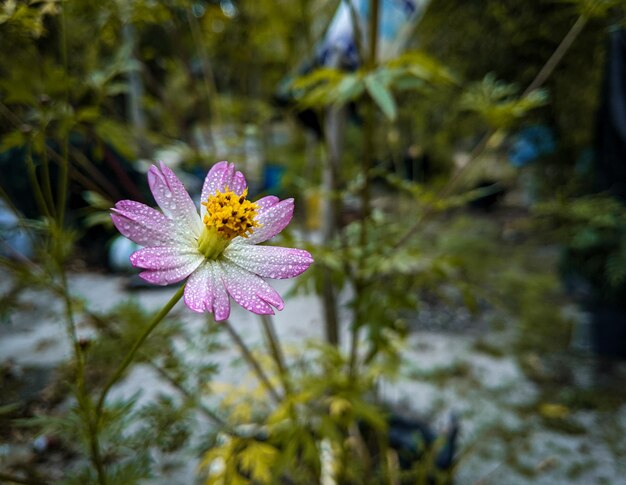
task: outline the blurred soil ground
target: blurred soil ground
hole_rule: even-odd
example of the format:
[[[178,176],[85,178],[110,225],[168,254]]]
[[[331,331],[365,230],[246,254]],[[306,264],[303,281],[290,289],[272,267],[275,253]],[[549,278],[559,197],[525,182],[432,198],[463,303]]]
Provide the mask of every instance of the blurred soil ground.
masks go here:
[[[457,484],[612,484],[626,484],[626,366],[622,363],[608,364],[576,349],[548,358],[532,353],[517,354],[512,351],[511,336],[506,330],[495,330],[484,322],[485,315],[471,315],[464,309],[439,306],[435,303],[423,307],[418,317],[411,320],[411,331],[403,351],[403,370],[397,382],[380,382],[381,397],[403,411],[431,421],[439,431],[446,427],[453,412],[460,418],[461,428]],[[67,396],[53,400],[49,394],[55,371],[69,356],[60,302],[47,292],[27,290],[18,295],[17,304],[0,325],[0,360],[3,374],[0,407],[17,402],[27,403],[29,414],[61,412],[68,404]],[[26,428],[4,427],[0,433],[0,470],[34,466],[44,467],[50,479],[60,478],[67,463],[76,458],[54,447],[54,437],[36,437]],[[82,297],[88,309],[103,312],[129,297],[148,310],[157,310],[175,291],[170,288],[127,292],[127,277],[90,273],[70,274],[71,292]],[[323,337],[322,307],[314,296],[296,296],[288,300],[285,309],[275,317],[275,326],[289,354],[302,339]],[[149,402],[161,394],[176,395],[177,391],[148,366],[138,363],[110,395],[111,400],[139,395],[139,405]],[[198,353],[194,357],[222,364],[216,381],[235,384],[251,379],[243,365],[230,363],[239,356],[222,331],[218,336],[225,343],[222,350],[209,356]],[[161,457],[168,466],[167,478],[149,483],[193,483],[198,461],[197,456]],[[231,321],[253,348],[262,345],[261,327],[254,316],[233,304]],[[180,302],[176,310],[188,338],[180,340],[183,347],[207,322],[206,317],[187,311]],[[79,310],[77,317],[79,334],[87,339],[92,333]],[[284,295],[292,282],[280,281],[272,283]],[[11,286],[6,278],[0,284],[4,292]]]

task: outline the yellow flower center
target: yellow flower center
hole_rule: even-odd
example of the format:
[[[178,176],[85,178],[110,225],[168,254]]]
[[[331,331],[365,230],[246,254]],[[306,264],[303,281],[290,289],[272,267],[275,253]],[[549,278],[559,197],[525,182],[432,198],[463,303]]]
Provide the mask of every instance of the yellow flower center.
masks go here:
[[[217,259],[232,239],[238,236],[247,238],[259,224],[255,219],[257,214],[258,205],[246,199],[247,189],[239,196],[226,187],[224,192],[217,191],[215,195],[209,196],[206,202],[201,202],[207,209],[203,219],[205,228],[198,240],[199,251],[208,259]]]

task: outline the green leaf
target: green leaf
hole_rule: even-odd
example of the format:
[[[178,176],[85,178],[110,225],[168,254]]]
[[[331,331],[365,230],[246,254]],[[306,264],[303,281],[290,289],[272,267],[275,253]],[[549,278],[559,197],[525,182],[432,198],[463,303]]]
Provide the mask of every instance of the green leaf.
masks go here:
[[[21,131],[15,130],[5,135],[2,139],[0,145],[0,149],[2,152],[7,151],[13,148],[20,147],[24,145],[26,140],[24,135]]]
[[[497,79],[493,73],[488,73],[481,82],[475,83],[464,93],[461,99],[461,106],[464,110],[476,112],[493,128],[506,128],[524,116],[530,111],[546,103],[548,98],[546,91],[539,89],[521,97],[516,96],[517,86],[503,82]]]
[[[379,107],[388,118],[393,121],[397,115],[397,108],[396,103],[390,92],[385,85],[383,85],[374,75],[370,75],[365,78],[365,84],[368,92]]]
[[[362,94],[365,88],[362,77],[358,75],[350,74],[344,77],[339,83],[336,89],[337,93],[335,102],[340,105],[357,98]]]
[[[100,115],[100,111],[99,107],[95,106],[87,106],[78,110],[76,114],[76,118],[78,122],[93,122],[97,120]]]
[[[123,156],[128,159],[133,159],[135,156],[135,152],[136,148],[134,139],[128,127],[111,119],[103,119],[96,124],[95,131],[100,138],[111,145]]]
[[[409,74],[418,79],[429,82],[432,85],[436,84],[449,85],[459,85],[460,82],[456,75],[452,73],[449,69],[430,56],[422,52],[409,52],[401,55],[387,63],[389,67],[401,67]]]
[[[240,452],[239,457],[243,469],[250,474],[253,479],[261,483],[270,483],[272,478],[272,467],[276,459],[278,452],[274,447],[268,444],[254,441],[248,443],[247,447]]]
[[[395,90],[404,91],[416,90],[424,88],[425,84],[423,80],[412,77],[401,77],[394,81],[394,86]]]
[[[309,89],[320,83],[332,83],[336,82],[341,78],[342,74],[339,70],[328,68],[321,68],[315,70],[310,73],[295,79],[291,85],[294,90],[304,90]]]

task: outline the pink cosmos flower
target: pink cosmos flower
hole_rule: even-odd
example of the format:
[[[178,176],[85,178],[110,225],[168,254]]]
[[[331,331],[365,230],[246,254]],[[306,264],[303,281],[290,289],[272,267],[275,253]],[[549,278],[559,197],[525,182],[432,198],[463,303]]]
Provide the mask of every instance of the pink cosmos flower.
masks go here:
[[[272,307],[283,310],[284,303],[281,297],[263,278],[285,279],[297,276],[306,270],[314,260],[306,250],[261,245],[257,245],[272,238],[288,225],[293,215],[294,199],[279,200],[276,196],[266,196],[253,203],[247,199],[247,185],[243,174],[235,169],[234,164],[220,162],[213,166],[207,175],[202,188],[200,214],[183,185],[171,169],[160,162],[160,168],[152,166],[148,172],[148,180],[153,195],[162,212],[138,202],[127,200],[119,201],[112,210],[112,221],[124,236],[144,247],[131,255],[132,265],[145,270],[139,275],[148,282],[159,285],[168,285],[188,278],[184,292],[184,301],[191,310],[198,312],[211,311],[218,321],[228,319],[230,312],[229,295],[244,308],[256,314],[274,314]]]

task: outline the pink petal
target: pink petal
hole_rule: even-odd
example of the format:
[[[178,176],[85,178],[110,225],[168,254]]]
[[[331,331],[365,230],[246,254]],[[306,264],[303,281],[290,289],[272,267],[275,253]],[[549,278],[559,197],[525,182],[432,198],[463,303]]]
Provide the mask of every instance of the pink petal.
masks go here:
[[[202,312],[207,311],[213,313],[217,321],[225,320],[230,315],[230,304],[228,295],[222,281],[216,273],[216,263],[208,262],[197,269],[190,277],[185,288],[184,299],[187,306],[192,310],[196,312]]]
[[[180,268],[195,260],[201,262],[205,259],[196,251],[169,246],[171,247],[149,247],[143,248],[133,253],[129,258],[134,267],[151,270],[163,270]]]
[[[314,261],[309,252],[304,250],[270,246],[258,246],[240,243],[235,243],[228,246],[224,253],[224,257],[246,270],[266,278],[282,279],[294,277],[304,272],[310,265]]]
[[[216,164],[211,168],[206,177],[203,186],[201,194],[201,202],[205,202],[209,196],[214,195],[217,191],[224,192],[226,187],[241,196],[247,185],[244,175],[240,172],[235,170],[234,164],[223,161]],[[203,217],[206,210],[204,206],[201,206],[201,216]]]
[[[195,237],[199,236],[202,230],[202,225],[196,208],[189,195],[183,185],[171,169],[164,164],[160,162],[160,169],[153,165],[148,172],[148,181],[155,200],[166,216],[180,224],[182,223]]]
[[[287,199],[279,202],[267,201],[260,208],[256,217],[256,221],[260,223],[261,227],[255,228],[254,232],[247,238],[241,238],[242,241],[251,244],[257,244],[267,240],[275,236],[287,226],[293,217],[294,203],[294,199]]]
[[[228,262],[221,263],[222,273],[222,278],[228,292],[236,302],[246,309],[257,314],[275,314],[270,304],[280,310],[284,309],[284,303],[281,297],[275,290],[259,277]]]
[[[150,207],[138,202],[127,200],[123,200],[118,202],[112,210],[111,218],[114,224],[121,234],[138,244],[144,246],[163,246],[170,245],[179,239],[174,224],[160,212]]]
[[[163,269],[149,270],[141,272],[139,276],[150,283],[163,286],[181,281],[191,274],[202,262],[203,258],[198,259],[194,258],[185,262],[182,266]]]
[[[272,206],[278,203],[281,200],[277,197],[272,195],[268,195],[254,202],[259,206],[259,212],[263,211]]]

